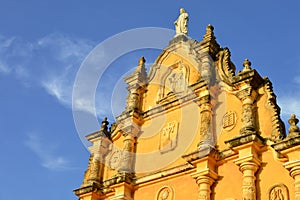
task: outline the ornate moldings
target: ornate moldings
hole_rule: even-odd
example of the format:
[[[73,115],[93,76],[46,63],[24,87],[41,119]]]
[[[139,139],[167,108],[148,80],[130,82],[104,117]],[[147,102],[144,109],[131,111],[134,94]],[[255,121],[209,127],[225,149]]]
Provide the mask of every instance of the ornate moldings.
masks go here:
[[[175,199],[174,196],[174,191],[172,187],[168,186],[164,186],[157,192],[156,199],[157,200],[171,200]]]
[[[288,189],[284,184],[277,184],[275,185],[274,185],[269,189],[268,194],[268,200],[289,200],[289,196]]]
[[[236,68],[232,62],[231,62],[230,58],[231,54],[228,48],[224,48],[223,50],[219,52],[218,57],[219,58],[218,67],[219,77],[220,75],[221,80],[230,85],[232,85],[232,79],[235,75],[235,70]]]
[[[264,91],[267,96],[266,107],[270,109],[271,110],[272,120],[272,129],[271,140],[275,142],[276,142],[280,141],[286,137],[285,128],[284,124],[281,119],[280,116],[280,109],[276,102],[276,96],[273,91],[273,87],[271,81],[267,78],[265,78],[264,81],[265,81],[264,86]]]
[[[160,135],[159,144],[159,149],[161,153],[165,153],[172,150],[177,147],[178,129],[178,123],[177,121],[174,121],[167,123],[161,130],[159,134]]]
[[[237,116],[236,112],[232,111],[228,111],[228,113],[227,111],[223,117],[223,129],[227,131],[231,130],[232,129],[233,129],[236,124],[237,120]]]

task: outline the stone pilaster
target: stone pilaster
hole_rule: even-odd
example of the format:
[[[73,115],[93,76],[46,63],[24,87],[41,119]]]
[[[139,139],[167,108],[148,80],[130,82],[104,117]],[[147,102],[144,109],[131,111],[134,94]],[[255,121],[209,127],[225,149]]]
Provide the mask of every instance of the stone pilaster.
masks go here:
[[[202,54],[201,55],[201,61],[200,70],[199,70],[201,74],[200,78],[206,81],[207,85],[209,86],[213,84],[212,81],[214,79],[214,75],[213,71],[214,67],[214,62],[212,58],[209,53],[204,53]]]
[[[218,177],[218,175],[215,171],[216,165],[216,161],[214,157],[214,150],[210,148],[206,148],[208,149],[200,149],[188,155],[183,156],[187,161],[192,163],[196,168],[196,172],[191,175],[195,179],[198,186],[198,200],[210,200],[212,190],[211,187],[215,181]]]
[[[102,193],[101,188],[103,185],[103,174],[105,166],[105,159],[109,151],[109,145],[111,144],[110,135],[107,127],[108,123],[107,118],[102,121],[102,125],[99,131],[93,133],[86,136],[87,140],[93,144],[89,149],[91,154],[89,162],[88,168],[85,173],[83,183],[80,188],[73,191],[78,196],[80,200],[99,200]]]
[[[105,158],[108,152],[108,147],[111,142],[106,138],[102,138],[99,140],[95,141],[91,147],[89,149],[91,153],[90,163],[89,170],[90,171],[89,176],[87,179],[87,184],[95,183],[100,184],[102,181],[104,168],[105,166]]]
[[[96,132],[87,136],[88,140],[94,144],[89,148],[91,155],[89,165],[88,167],[89,175],[86,180],[84,184],[89,184],[94,183],[101,184],[103,176],[103,173],[105,165],[105,158],[108,152],[109,145],[111,144],[110,137],[107,125],[109,124],[107,120],[107,118],[105,118],[102,122],[102,124],[99,132]]]
[[[212,105],[210,101],[210,96],[207,87],[205,87],[207,91],[204,91],[200,92],[200,97],[199,97],[193,102],[197,103],[200,108],[200,132],[199,130],[200,138],[201,138],[199,143],[198,144],[198,148],[200,148],[206,145],[207,146],[214,146],[214,137],[212,131],[212,126],[211,128],[212,122]]]
[[[133,169],[134,155],[134,151],[136,139],[134,135],[132,134],[126,134],[124,135],[123,146],[122,161],[120,169],[120,171],[125,172],[131,173],[135,170]]]
[[[289,169],[290,175],[294,180],[295,194],[295,200],[300,200],[300,162],[297,158],[297,160],[293,160],[284,164],[285,168]],[[299,146],[298,149],[297,147],[298,151],[299,151]]]
[[[198,200],[210,200],[211,192],[211,187],[215,180],[217,176],[218,175],[210,173],[212,174],[200,175],[203,173],[199,173],[199,175],[195,174],[193,175],[196,180],[196,182],[199,188],[198,191]]]
[[[141,57],[139,60],[138,65],[135,70],[132,74],[125,78],[125,80],[128,85],[127,89],[128,91],[126,110],[126,111],[135,110],[141,110],[142,108],[142,98],[145,91],[145,89],[147,82],[147,77],[145,65],[145,61],[146,61],[144,57]]]
[[[116,184],[111,187],[114,192],[114,196],[113,196],[108,199],[113,200],[133,200],[133,192],[132,192],[134,189],[133,185],[129,184],[125,182],[121,182],[123,183]]]
[[[255,100],[257,95],[255,91],[253,90],[251,86],[247,86],[247,87],[240,91],[236,93],[237,97],[242,101],[242,120],[241,118],[242,123],[242,127],[240,130],[240,134],[243,135],[254,133],[256,129],[255,128],[256,119],[254,113],[254,108],[253,103]]]
[[[256,181],[255,173],[259,167],[259,166],[256,162],[250,161],[246,161],[248,162],[242,162],[240,165],[240,170],[243,174],[242,193],[243,200],[255,200],[256,198],[256,188],[255,179]]]
[[[259,158],[260,149],[264,146],[264,139],[260,136],[254,133],[251,134],[244,135],[237,137],[225,142],[226,144],[236,152],[237,152],[239,157],[234,161],[236,165],[238,165],[240,170],[243,174],[243,178],[241,186],[242,190],[242,200],[256,200],[256,178],[255,174],[260,167],[261,161]]]
[[[278,152],[288,158],[288,161],[284,163],[284,167],[290,172],[290,176],[294,179],[295,193],[295,200],[300,200],[300,159],[299,161],[300,155],[300,130],[297,124],[299,121],[293,113],[288,121],[290,125],[289,129],[289,134],[286,139],[280,142],[273,144],[272,147]]]

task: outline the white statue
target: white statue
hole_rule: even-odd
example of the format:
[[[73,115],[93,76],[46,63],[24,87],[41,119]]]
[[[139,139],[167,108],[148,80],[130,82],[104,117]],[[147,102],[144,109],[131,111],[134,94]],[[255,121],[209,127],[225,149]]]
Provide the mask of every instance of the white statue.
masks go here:
[[[180,14],[176,21],[174,23],[175,25],[176,35],[183,34],[187,35],[188,33],[188,19],[189,21],[188,14],[184,9],[185,8],[181,8],[180,10]]]

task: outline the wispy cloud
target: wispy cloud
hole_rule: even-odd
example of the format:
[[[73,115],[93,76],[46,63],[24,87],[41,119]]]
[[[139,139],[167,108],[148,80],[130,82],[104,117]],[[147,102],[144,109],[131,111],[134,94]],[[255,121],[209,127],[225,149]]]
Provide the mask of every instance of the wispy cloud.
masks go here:
[[[28,137],[25,142],[25,145],[29,148],[37,155],[41,162],[41,165],[46,168],[50,170],[67,170],[74,169],[74,168],[70,166],[70,162],[63,156],[59,155],[57,155],[58,147],[56,144],[49,144],[49,142],[47,142],[43,141],[39,135],[35,133],[32,133],[28,135]]]
[[[95,42],[85,39],[68,36],[58,33],[53,33],[34,41],[26,41],[19,37],[12,37],[8,38],[0,35],[0,73],[4,75],[14,75],[19,80],[27,85],[29,84],[41,86],[49,94],[58,100],[58,102],[69,108],[72,108],[72,96],[73,86],[76,75],[81,63],[88,54],[95,46]],[[92,112],[91,106],[87,104],[88,100],[83,97],[77,105],[80,110],[87,112]]]

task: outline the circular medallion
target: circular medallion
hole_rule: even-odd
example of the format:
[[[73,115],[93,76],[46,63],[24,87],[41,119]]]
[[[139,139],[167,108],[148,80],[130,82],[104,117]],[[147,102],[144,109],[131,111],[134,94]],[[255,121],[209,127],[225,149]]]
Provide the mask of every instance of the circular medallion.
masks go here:
[[[113,151],[110,157],[109,162],[109,166],[113,169],[118,169],[120,166],[121,155],[121,151],[120,150],[116,150],[114,151]]]
[[[157,198],[155,199],[160,200],[173,200],[174,193],[172,188],[168,186],[165,186],[161,188],[157,194]]]

